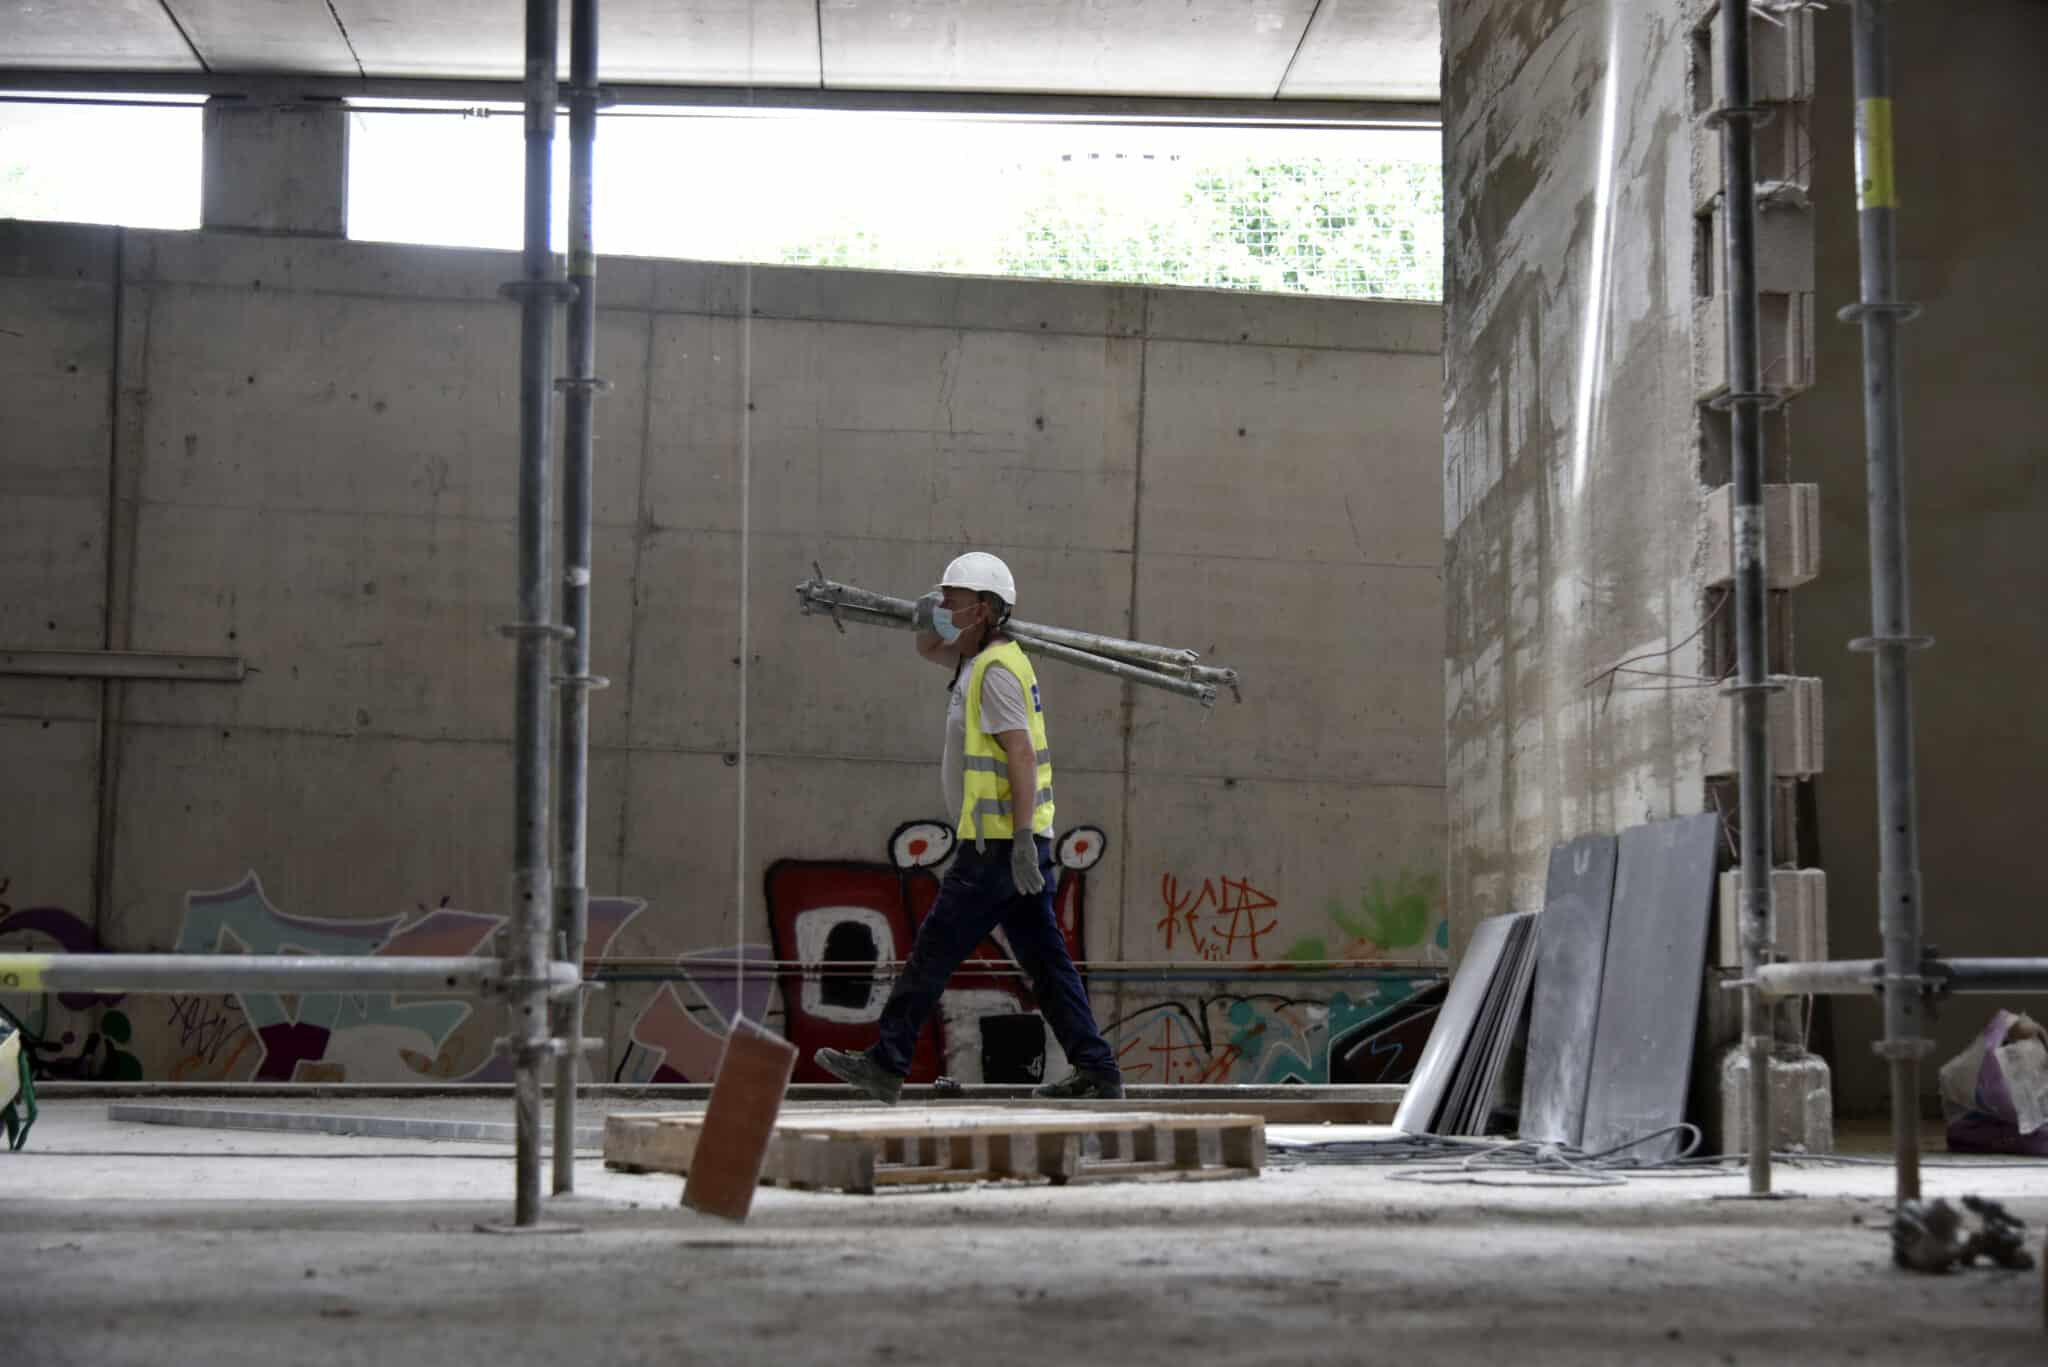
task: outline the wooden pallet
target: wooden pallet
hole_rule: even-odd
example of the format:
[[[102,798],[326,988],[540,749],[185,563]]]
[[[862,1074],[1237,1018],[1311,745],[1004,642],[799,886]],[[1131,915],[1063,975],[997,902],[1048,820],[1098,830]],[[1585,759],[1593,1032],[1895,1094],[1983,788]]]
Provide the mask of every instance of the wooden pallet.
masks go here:
[[[783,1187],[871,1193],[882,1187],[1047,1179],[1057,1186],[1076,1181],[1231,1179],[1259,1176],[1265,1157],[1264,1121],[1257,1116],[951,1106],[940,1108],[863,1108],[782,1116],[771,1138],[762,1182]],[[608,1115],[604,1151],[607,1166],[621,1171],[687,1173],[702,1123],[702,1113],[644,1114]]]

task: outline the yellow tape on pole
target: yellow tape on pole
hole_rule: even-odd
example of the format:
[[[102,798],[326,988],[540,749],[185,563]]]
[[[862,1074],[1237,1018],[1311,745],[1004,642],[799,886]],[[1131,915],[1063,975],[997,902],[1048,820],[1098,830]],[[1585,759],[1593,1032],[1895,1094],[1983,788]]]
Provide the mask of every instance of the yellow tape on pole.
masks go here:
[[[1898,207],[1893,157],[1892,104],[1890,98],[1872,98],[1858,102],[1856,114],[1856,156],[1859,210]]]
[[[51,955],[0,954],[0,992],[17,993],[41,993],[44,977]]]

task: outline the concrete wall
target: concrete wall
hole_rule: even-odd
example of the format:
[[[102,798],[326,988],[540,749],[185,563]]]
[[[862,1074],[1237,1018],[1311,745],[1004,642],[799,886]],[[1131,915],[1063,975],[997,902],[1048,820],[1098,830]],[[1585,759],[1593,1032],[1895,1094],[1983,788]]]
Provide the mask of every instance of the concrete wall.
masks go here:
[[[1914,625],[1938,643],[1912,662],[1920,787],[1921,857],[1929,938],[1947,953],[2039,955],[2048,949],[2039,907],[2048,890],[2048,872],[2026,854],[2039,843],[2041,774],[2048,769],[2048,735],[2036,705],[2048,667],[2048,482],[2048,408],[2039,379],[2048,364],[2048,278],[2040,268],[2039,227],[2048,192],[2034,171],[2048,154],[2039,58],[2048,48],[2048,8],[2004,0],[1964,0],[1943,6],[1893,5],[1901,287],[1926,313],[1901,331]],[[1796,597],[1803,662],[1827,681],[1827,771],[1819,784],[1819,834],[1828,875],[1832,949],[1836,955],[1875,956],[1876,814],[1870,663],[1844,645],[1870,631],[1859,329],[1827,322],[1819,331],[1819,385],[1792,413],[1795,467],[1821,486],[1824,574]],[[1849,28],[1845,11],[1821,14],[1813,174],[1821,317],[1858,297]],[[1866,1047],[1880,1027],[1876,1008],[1863,1000],[1836,999],[1833,1060],[1845,1109],[1883,1105],[1883,1066]],[[2042,1014],[2042,998],[1957,998],[1940,1011],[1933,1066],[1953,1055],[1999,1004]]]
[[[1687,7],[1676,0],[1580,5],[1554,0],[1451,0],[1444,11],[1447,271],[1444,520],[1446,539],[1449,900],[1457,938],[1483,917],[1540,906],[1548,849],[1565,839],[1702,809],[1709,692],[1680,680],[1605,673],[1619,662],[1689,677],[1702,674],[1700,550],[1694,535],[1702,495],[1692,397],[1692,226]]]
[[[868,905],[900,936],[930,883],[888,862],[893,829],[941,813],[936,765],[945,676],[913,658],[906,638],[800,618],[789,591],[817,560],[836,578],[917,592],[959,548],[990,545],[1016,567],[1028,616],[1196,646],[1247,675],[1247,702],[1214,712],[1049,666],[1062,828],[1100,827],[1062,900],[1089,959],[1190,962],[1352,957],[1442,961],[1442,591],[1439,563],[1439,314],[1436,307],[614,260],[603,265],[599,368],[617,387],[598,407],[594,650],[613,687],[594,696],[591,872],[600,952],[670,962],[693,952],[795,953],[801,911]],[[1,645],[241,653],[255,671],[241,685],[0,680],[0,752],[6,759],[0,943],[141,948],[465,952],[488,947],[509,890],[511,650],[492,630],[512,615],[516,310],[494,292],[517,268],[504,255],[306,240],[0,224]],[[490,1076],[494,1020],[456,1003],[254,999],[19,1000],[69,1071],[175,1077]],[[1407,985],[1219,982],[1097,990],[1137,1078],[1327,1076],[1336,1042],[1407,992]],[[621,986],[597,1004],[615,1076],[702,1076],[721,1010],[790,1016],[757,969],[745,993],[701,965],[689,982]],[[809,861],[772,914],[763,875],[780,860]],[[948,1036],[956,1068],[978,1069],[965,1022]]]

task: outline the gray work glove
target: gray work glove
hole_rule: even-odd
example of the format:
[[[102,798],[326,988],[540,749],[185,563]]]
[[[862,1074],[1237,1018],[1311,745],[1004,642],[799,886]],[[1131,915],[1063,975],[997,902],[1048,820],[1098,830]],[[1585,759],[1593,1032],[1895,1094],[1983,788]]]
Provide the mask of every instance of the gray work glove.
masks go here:
[[[1026,833],[1012,840],[1011,869],[1015,886],[1020,895],[1037,896],[1045,890],[1045,880],[1038,861],[1038,851],[1035,839]]]
[[[940,590],[933,589],[914,603],[913,626],[918,630],[924,632],[935,632],[933,617],[935,611],[943,601]]]

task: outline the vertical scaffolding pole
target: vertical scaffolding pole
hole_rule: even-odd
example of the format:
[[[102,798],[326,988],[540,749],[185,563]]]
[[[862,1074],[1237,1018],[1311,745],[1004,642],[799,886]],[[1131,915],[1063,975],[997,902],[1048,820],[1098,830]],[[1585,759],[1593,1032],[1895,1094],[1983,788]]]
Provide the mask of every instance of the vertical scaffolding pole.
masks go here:
[[[1763,113],[1752,104],[1749,0],[1722,0],[1721,65],[1725,104],[1718,112],[1724,155],[1724,218],[1729,394],[1732,446],[1732,527],[1736,561],[1734,608],[1737,643],[1736,695],[1740,767],[1739,784],[1741,947],[1743,965],[1742,1026],[1748,1066],[1747,1153],[1750,1195],[1761,1196],[1771,1191],[1772,1117],[1770,1103],[1771,1009],[1755,983],[1772,947],[1772,773],[1769,735],[1766,553],[1760,408],[1771,400],[1762,392],[1755,252],[1755,190],[1752,123]]]
[[[513,290],[521,303],[518,534],[518,621],[510,631],[516,641],[514,902],[509,955],[513,959],[510,1046],[515,1072],[515,1227],[536,1226],[540,1210],[542,1073],[549,1050],[550,1008],[545,990],[551,885],[548,796],[550,641],[564,633],[548,622],[547,562],[550,515],[549,444],[552,397],[553,310],[562,288],[554,278],[550,239],[553,142],[557,99],[557,0],[525,0],[525,132],[523,273]]]
[[[568,311],[564,419],[562,623],[573,634],[563,642],[556,824],[558,884],[554,892],[557,956],[581,967],[587,938],[588,692],[604,683],[590,674],[590,606],[593,407],[599,385],[595,373],[596,296],[593,227],[593,163],[598,101],[597,0],[572,0],[569,140],[568,281],[575,289]],[[553,1192],[558,1195],[573,1192],[578,1078],[582,1060],[585,994],[581,990],[557,1002],[554,1034],[565,1043],[555,1062]]]
[[[1895,237],[1897,201],[1892,158],[1892,101],[1887,0],[1856,0],[1852,16],[1861,301],[1841,312],[1843,319],[1862,323],[1872,635],[1851,645],[1873,654],[1880,860],[1880,927],[1883,943],[1884,1039],[1875,1047],[1889,1062],[1897,1202],[1916,1201],[1920,1197],[1919,1061],[1930,1045],[1921,1038],[1922,921],[1908,651],[1932,643],[1911,634],[1897,336],[1898,324],[1915,310],[1898,299]]]

